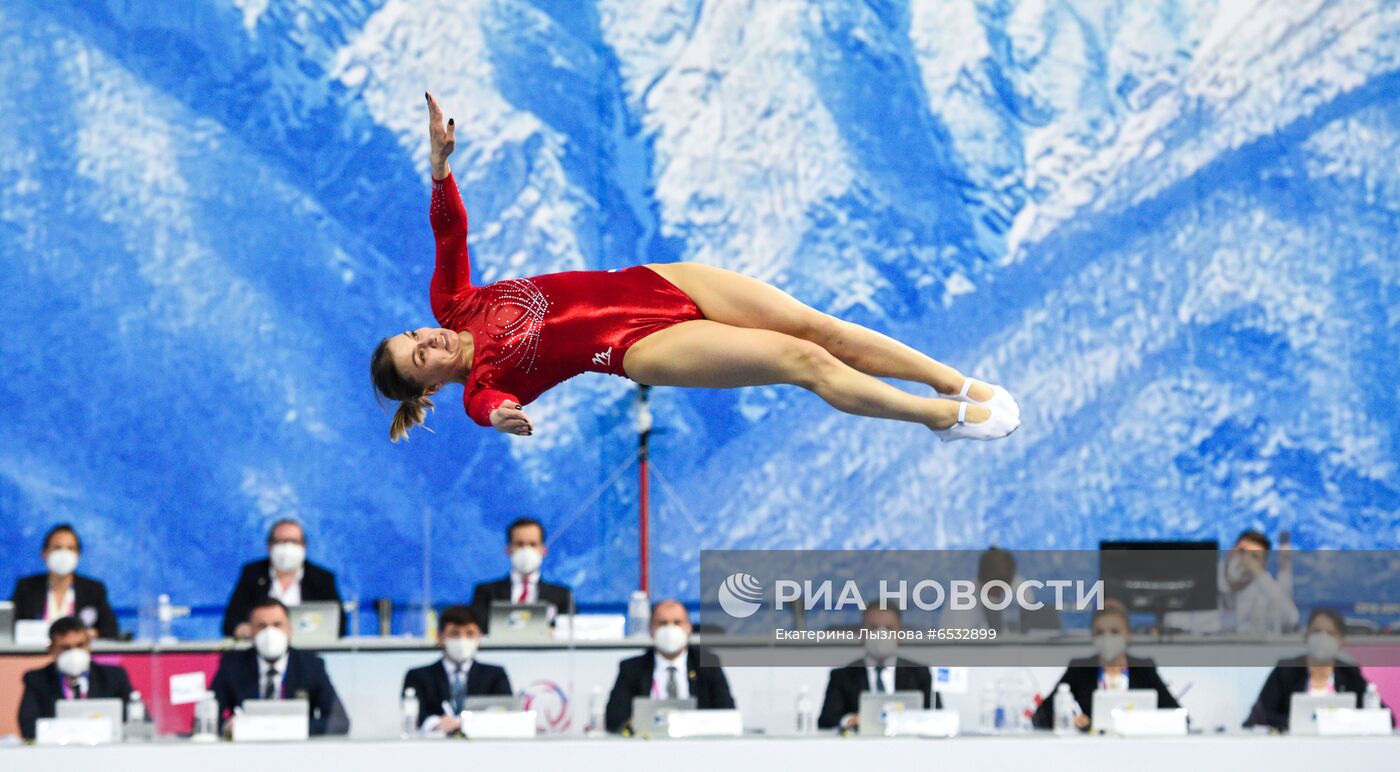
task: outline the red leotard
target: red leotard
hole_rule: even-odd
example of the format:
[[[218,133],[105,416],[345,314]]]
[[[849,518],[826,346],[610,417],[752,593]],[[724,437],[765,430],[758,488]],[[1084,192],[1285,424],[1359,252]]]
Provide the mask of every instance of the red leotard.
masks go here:
[[[622,358],[631,346],[648,335],[680,322],[705,318],[696,305],[683,291],[643,265],[614,271],[575,271],[504,280],[478,287],[471,285],[467,240],[467,216],[452,175],[433,184],[430,218],[436,241],[436,266],[429,290],[433,314],[444,328],[471,333],[476,348],[464,396],[466,412],[479,425],[490,426],[490,413],[507,400],[527,404],[555,385],[588,370],[626,377]]]

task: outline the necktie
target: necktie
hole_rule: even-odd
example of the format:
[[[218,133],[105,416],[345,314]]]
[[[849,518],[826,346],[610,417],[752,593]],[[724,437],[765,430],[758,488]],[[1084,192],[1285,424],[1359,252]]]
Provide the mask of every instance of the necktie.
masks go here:
[[[278,672],[275,668],[271,668],[267,671],[263,692],[263,699],[277,699],[277,682]]]
[[[456,711],[460,713],[464,706],[466,694],[466,687],[463,669],[459,666],[454,672],[453,678],[452,697],[452,703]]]
[[[528,575],[523,575],[522,578],[521,591],[517,602],[523,604],[528,602],[529,588],[529,584],[530,580]]]
[[[882,665],[875,668],[876,693],[886,693],[885,681],[884,683],[883,675],[887,668],[888,667]]]
[[[73,699],[86,699],[86,695],[83,689],[81,680],[77,677],[70,677],[68,680],[69,688]]]
[[[677,668],[673,665],[667,667],[667,674],[666,695],[668,699],[674,699],[678,697]]]

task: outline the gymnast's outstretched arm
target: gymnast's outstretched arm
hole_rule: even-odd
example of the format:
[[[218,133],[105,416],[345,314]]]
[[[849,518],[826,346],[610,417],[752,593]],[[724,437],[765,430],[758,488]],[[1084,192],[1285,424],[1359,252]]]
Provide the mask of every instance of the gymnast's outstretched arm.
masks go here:
[[[442,111],[434,98],[425,92],[429,110],[430,160],[433,181],[430,217],[436,243],[436,263],[429,294],[436,314],[440,305],[470,286],[470,264],[467,243],[467,215],[449,165],[448,159],[455,148],[455,122],[450,121],[444,124]]]

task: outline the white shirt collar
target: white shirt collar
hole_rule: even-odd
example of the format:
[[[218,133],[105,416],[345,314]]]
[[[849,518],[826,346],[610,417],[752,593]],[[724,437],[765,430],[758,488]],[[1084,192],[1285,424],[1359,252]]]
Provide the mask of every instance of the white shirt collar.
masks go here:
[[[448,677],[449,684],[456,673],[460,668],[464,677],[468,676],[471,668],[474,662],[474,658],[469,660],[464,663],[457,663],[444,656],[441,660],[441,664]]]
[[[511,572],[511,581],[513,585],[518,585],[522,583],[523,579],[526,575],[512,569]],[[531,585],[537,585],[540,577],[540,570],[536,570],[528,575]]]
[[[259,668],[259,681],[264,680],[269,670],[275,668],[278,674],[279,682],[285,677],[289,658],[290,648],[277,660],[270,663],[260,656],[256,656]]]

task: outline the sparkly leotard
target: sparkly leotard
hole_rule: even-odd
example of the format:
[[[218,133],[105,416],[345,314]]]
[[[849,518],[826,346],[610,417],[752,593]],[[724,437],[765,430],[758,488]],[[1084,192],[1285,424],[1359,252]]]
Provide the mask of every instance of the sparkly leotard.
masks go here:
[[[683,291],[643,265],[614,271],[575,271],[504,280],[478,287],[471,284],[467,240],[467,216],[454,180],[450,176],[433,184],[430,218],[436,241],[436,267],[429,290],[433,314],[443,327],[472,334],[475,346],[473,362],[463,398],[467,414],[480,425],[490,426],[490,413],[506,400],[527,404],[552,387],[582,372],[591,371],[627,377],[622,361],[629,347],[652,333],[680,322],[705,318],[696,305]]]

